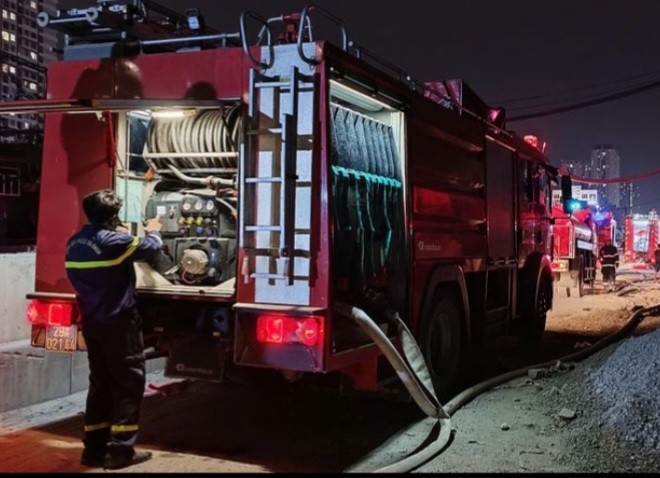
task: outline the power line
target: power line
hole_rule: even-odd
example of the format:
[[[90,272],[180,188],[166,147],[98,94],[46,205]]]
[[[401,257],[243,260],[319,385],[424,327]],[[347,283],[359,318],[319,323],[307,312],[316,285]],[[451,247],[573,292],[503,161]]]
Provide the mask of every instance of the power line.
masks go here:
[[[627,182],[632,182],[640,180],[647,179],[659,173],[660,173],[660,166],[647,172],[629,176],[616,178],[604,178],[600,179],[596,178],[591,178],[576,176],[571,175],[571,179],[576,182],[594,184],[609,184]]]
[[[626,97],[656,88],[660,85],[660,80],[657,80],[650,83],[624,91],[608,95],[592,100],[579,102],[573,104],[544,111],[511,117],[507,118],[507,122],[523,120],[551,115],[591,106]]]
[[[621,92],[621,89],[610,89],[612,90],[595,92],[583,95],[572,99],[556,99],[543,102],[539,102],[533,105],[529,105],[510,108],[506,108],[507,112],[521,112],[538,111],[542,108],[553,107],[563,107],[564,105],[571,104],[571,101],[589,101],[595,99],[599,99],[613,94],[617,94]],[[632,88],[636,88],[641,86],[645,86],[648,83],[638,84],[634,85],[629,85],[627,89],[622,91],[628,91]],[[660,78],[656,78],[657,81],[660,81]]]
[[[607,82],[594,84],[568,90],[565,90],[553,93],[535,95],[526,97],[515,98],[511,99],[494,101],[493,104],[504,104],[517,103],[532,100],[544,99],[576,92],[588,90],[596,88],[605,87],[630,81],[645,77],[659,75],[660,70],[655,70],[657,71],[648,72]],[[529,106],[527,107],[520,107],[523,108],[530,108],[534,106]]]

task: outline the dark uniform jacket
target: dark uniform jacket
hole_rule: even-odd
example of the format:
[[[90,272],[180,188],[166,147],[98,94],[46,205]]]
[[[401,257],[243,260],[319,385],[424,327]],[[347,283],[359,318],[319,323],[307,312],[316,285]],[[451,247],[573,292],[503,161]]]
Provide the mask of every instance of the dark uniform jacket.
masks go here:
[[[613,244],[609,244],[602,247],[600,251],[601,262],[603,268],[615,268],[619,260],[618,249]]]
[[[131,311],[136,307],[135,273],[133,262],[143,260],[155,255],[162,245],[160,233],[153,231],[140,238],[101,225],[87,224],[77,233],[70,238],[67,244],[65,263],[67,275],[76,292],[78,305],[83,321],[106,322]]]

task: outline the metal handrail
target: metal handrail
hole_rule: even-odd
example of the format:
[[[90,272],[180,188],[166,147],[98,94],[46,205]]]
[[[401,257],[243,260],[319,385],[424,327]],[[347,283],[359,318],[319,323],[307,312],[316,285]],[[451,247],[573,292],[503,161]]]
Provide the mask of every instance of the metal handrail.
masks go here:
[[[243,49],[245,53],[254,65],[263,69],[268,69],[273,65],[274,61],[273,35],[269,24],[267,20],[251,11],[247,10],[240,15],[240,30]],[[251,53],[247,43],[246,24],[246,17],[251,17],[264,25],[267,33],[267,45],[269,49],[269,57],[268,62],[262,62],[255,59]],[[260,36],[260,38],[263,32],[263,27]]]
[[[309,58],[304,54],[302,40],[303,42],[303,29],[305,28],[305,24],[308,23],[308,27],[311,37],[311,24],[309,18],[309,11],[313,9],[318,11],[326,16],[330,20],[340,26],[342,33],[342,48],[344,51],[348,51],[348,37],[346,28],[342,20],[326,10],[314,4],[309,4],[303,9],[301,14],[297,42],[298,53],[302,60],[311,65],[315,65],[319,63],[315,58]]]

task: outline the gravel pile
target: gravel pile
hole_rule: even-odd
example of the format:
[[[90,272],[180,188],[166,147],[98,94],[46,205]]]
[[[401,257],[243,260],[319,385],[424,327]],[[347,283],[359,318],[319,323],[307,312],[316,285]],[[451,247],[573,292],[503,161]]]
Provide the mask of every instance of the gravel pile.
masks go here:
[[[603,418],[607,424],[621,438],[642,446],[660,451],[660,329],[638,337],[631,337],[623,341],[604,362],[586,374],[587,382],[592,392],[601,400],[604,407]]]
[[[550,410],[556,410],[561,407],[577,411],[577,418],[567,428],[567,436],[565,460],[575,472],[600,473],[657,473],[660,468],[660,329],[638,336],[631,336],[598,352],[577,364],[573,371],[550,378],[545,395]]]

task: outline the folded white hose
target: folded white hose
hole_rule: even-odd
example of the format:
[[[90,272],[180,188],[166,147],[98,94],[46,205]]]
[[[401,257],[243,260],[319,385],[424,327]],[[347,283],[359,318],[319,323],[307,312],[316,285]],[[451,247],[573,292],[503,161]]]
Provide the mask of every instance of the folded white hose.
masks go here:
[[[421,352],[409,330],[397,314],[392,314],[392,319],[396,320],[399,334],[406,360],[402,357],[389,339],[375,322],[362,310],[356,307],[341,303],[334,303],[334,309],[337,313],[350,318],[357,322],[381,350],[392,365],[396,373],[408,390],[415,401],[428,416],[438,421],[440,429],[439,434],[434,440],[432,444],[398,462],[379,469],[373,472],[407,472],[427,461],[445,448],[449,442],[451,435],[450,416],[444,409],[435,394],[427,368]]]

